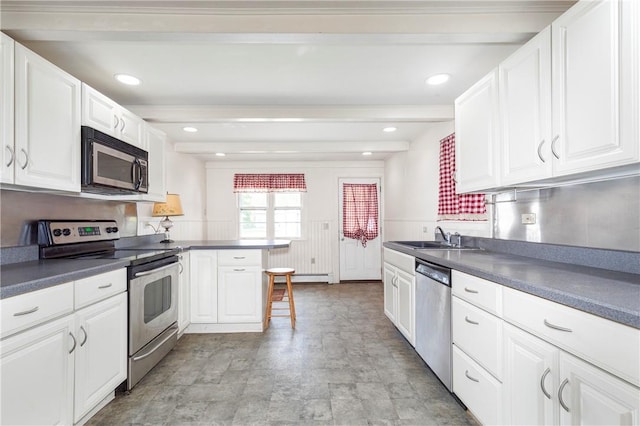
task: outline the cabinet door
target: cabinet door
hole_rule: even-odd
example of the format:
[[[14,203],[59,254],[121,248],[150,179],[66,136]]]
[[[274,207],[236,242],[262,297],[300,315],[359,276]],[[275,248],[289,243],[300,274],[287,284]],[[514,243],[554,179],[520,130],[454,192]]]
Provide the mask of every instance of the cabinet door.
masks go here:
[[[396,268],[385,262],[384,267],[383,286],[384,284],[384,313],[395,325],[396,321],[397,291],[395,282],[396,278]]]
[[[147,151],[147,146],[144,137],[143,139],[144,129],[144,121],[139,117],[124,108],[120,108],[119,111],[118,134],[118,138],[130,144],[138,147]]]
[[[633,386],[563,351],[560,356],[560,365],[561,381],[558,391],[558,400],[561,404],[560,413],[561,424],[639,425],[640,423],[640,389]]]
[[[165,149],[166,135],[162,132],[146,124],[145,129],[147,144],[149,165],[148,166],[149,186],[148,193],[142,196],[143,200],[164,202],[166,198],[165,160]]]
[[[547,27],[511,56],[501,63],[499,68],[500,119],[502,148],[501,175],[500,179],[502,185],[514,184],[551,177],[552,172],[551,135],[551,28]]]
[[[397,289],[397,303],[396,324],[398,328],[408,340],[410,344],[415,345],[415,306],[414,302],[415,296],[415,277],[398,269],[396,285]]]
[[[82,85],[82,124],[93,128],[110,136],[117,137],[117,129],[119,125],[119,120],[116,113],[117,104],[110,99],[84,83]]]
[[[16,44],[15,49],[15,153],[16,157],[15,176],[15,183],[21,185],[76,192],[80,192],[80,98],[81,88],[80,81],[50,63],[21,45]]]
[[[457,191],[460,193],[479,191],[497,187],[499,183],[499,164],[501,146],[499,139],[498,116],[499,116],[497,87],[498,83],[498,73],[494,70],[456,99],[455,104],[456,160]]]
[[[637,162],[639,158],[638,127],[638,54],[637,1],[581,1],[552,23],[553,87],[553,132],[555,142],[552,146],[557,158],[554,165],[554,175],[561,175],[610,167]]]
[[[14,140],[14,41],[4,33],[0,33],[0,147],[2,151],[0,155],[0,182],[7,183],[13,183],[14,179],[14,165],[15,161]]]
[[[53,321],[0,341],[0,379],[1,383],[0,394],[1,401],[0,424],[7,425],[29,424],[68,425],[73,424],[73,371],[74,361],[73,350],[77,345],[72,336],[74,320],[72,314],[61,319]]]
[[[218,323],[253,323],[262,321],[262,269],[258,266],[222,266],[218,268]]]
[[[559,349],[530,334],[510,325],[504,323],[504,378],[503,382],[504,398],[504,423],[512,425],[544,425],[559,424],[558,409],[554,409],[556,402],[555,392],[559,384]]]
[[[75,398],[74,421],[77,422],[127,378],[127,293],[122,293],[108,299],[80,310],[76,312],[76,333],[77,343],[75,363]]]
[[[218,319],[217,274],[217,255],[216,251],[206,250],[194,250],[190,252],[191,290],[191,323],[217,323]]]
[[[190,323],[190,305],[191,301],[190,296],[190,252],[184,252],[179,255],[179,261],[181,267],[179,277],[179,293],[178,316],[178,320],[179,332],[182,333]]]

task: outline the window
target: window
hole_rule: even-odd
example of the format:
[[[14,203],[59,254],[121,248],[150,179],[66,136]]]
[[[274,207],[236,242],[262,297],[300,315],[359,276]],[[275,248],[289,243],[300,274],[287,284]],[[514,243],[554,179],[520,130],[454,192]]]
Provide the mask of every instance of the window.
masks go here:
[[[264,239],[301,238],[302,208],[302,194],[294,192],[275,193],[255,192],[238,193],[239,219],[239,235],[241,239]]]

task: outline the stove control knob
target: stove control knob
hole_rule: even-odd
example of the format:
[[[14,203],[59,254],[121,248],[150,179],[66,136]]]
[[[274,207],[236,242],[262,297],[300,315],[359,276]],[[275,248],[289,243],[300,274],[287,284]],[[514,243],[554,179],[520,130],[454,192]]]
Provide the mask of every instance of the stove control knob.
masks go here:
[[[58,237],[62,235],[62,230],[60,229],[54,229],[53,231],[53,235],[56,237]]]
[[[63,235],[65,236],[69,236],[71,234],[71,230],[68,228],[66,228],[62,230]]]
[[[116,233],[118,232],[118,228],[114,226],[115,227],[107,227],[106,229],[107,233]]]

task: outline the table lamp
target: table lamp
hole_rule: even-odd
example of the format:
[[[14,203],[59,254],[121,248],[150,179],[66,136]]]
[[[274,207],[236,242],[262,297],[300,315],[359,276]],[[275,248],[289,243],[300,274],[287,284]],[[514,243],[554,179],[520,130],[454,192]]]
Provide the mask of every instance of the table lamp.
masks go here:
[[[159,225],[165,229],[165,239],[160,242],[162,243],[169,243],[174,241],[170,239],[169,229],[173,226],[173,222],[169,218],[169,216],[180,216],[184,214],[181,204],[180,197],[178,194],[167,194],[166,198],[166,202],[154,203],[152,215],[154,217],[160,217],[164,216],[164,218]]]

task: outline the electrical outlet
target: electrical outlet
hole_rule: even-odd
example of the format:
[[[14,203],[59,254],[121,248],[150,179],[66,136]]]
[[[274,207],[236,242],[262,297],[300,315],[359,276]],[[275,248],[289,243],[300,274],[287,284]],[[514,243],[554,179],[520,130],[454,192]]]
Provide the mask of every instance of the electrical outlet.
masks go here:
[[[536,222],[536,214],[534,213],[523,213],[525,214],[521,214],[521,224],[529,225],[530,224],[535,224]]]
[[[428,228],[427,226],[423,226],[422,228],[422,232],[426,234],[427,232],[428,234]]]
[[[311,264],[315,264],[316,262],[316,260],[313,256],[311,259]]]

